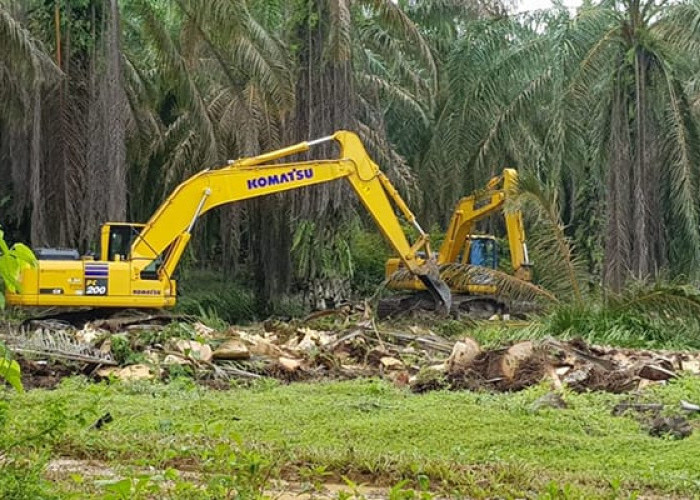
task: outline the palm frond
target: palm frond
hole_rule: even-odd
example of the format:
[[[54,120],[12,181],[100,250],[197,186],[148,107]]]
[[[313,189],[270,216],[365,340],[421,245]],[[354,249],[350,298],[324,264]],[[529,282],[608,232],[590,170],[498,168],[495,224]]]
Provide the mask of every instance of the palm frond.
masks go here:
[[[436,63],[430,48],[419,29],[399,5],[390,0],[363,0],[360,2],[374,11],[388,28],[396,33],[402,38],[410,42],[409,47],[418,54],[428,70],[433,83],[432,87],[436,89],[437,77],[437,68]]]
[[[657,284],[651,288],[645,285],[637,286],[631,286],[621,294],[608,297],[608,308],[615,312],[631,312],[646,316],[654,316],[659,319],[666,320],[677,320],[681,318],[690,318],[697,319],[700,315],[700,291],[692,285]]]
[[[20,75],[23,71],[27,77],[26,83],[31,83],[33,80],[56,77],[63,74],[44,51],[39,41],[34,38],[9,12],[0,6],[0,60],[6,65],[14,68]]]
[[[557,296],[561,300],[572,299],[580,305],[583,300],[582,278],[586,275],[583,263],[574,253],[571,240],[566,234],[561,220],[559,207],[555,190],[545,184],[531,173],[521,172],[516,191],[512,194],[506,210],[520,209],[525,215],[532,214],[528,219],[532,222],[528,235],[528,245],[537,271],[537,277],[541,284]]]

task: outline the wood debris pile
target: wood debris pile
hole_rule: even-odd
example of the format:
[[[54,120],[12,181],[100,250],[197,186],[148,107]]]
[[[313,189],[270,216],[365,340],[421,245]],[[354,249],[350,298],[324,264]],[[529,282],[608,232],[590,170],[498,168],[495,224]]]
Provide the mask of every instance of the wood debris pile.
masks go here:
[[[288,382],[309,380],[381,377],[417,392],[443,389],[462,390],[516,391],[548,380],[555,389],[567,386],[575,391],[593,390],[621,393],[640,389],[648,385],[664,383],[683,372],[700,373],[700,354],[611,348],[590,345],[580,340],[560,341],[552,339],[519,342],[493,349],[483,349],[476,340],[468,337],[450,341],[423,327],[411,326],[401,331],[378,328],[370,318],[345,323],[340,330],[326,330],[303,323],[267,322],[245,329],[233,327],[220,332],[201,323],[139,324],[122,325],[122,331],[115,331],[114,325],[90,324],[79,330],[62,329],[54,332],[62,337],[71,336],[83,352],[102,353],[104,360],[79,357],[61,352],[37,353],[36,348],[23,362],[29,378],[33,369],[46,373],[47,365],[61,363],[60,375],[83,373],[98,379],[113,378],[129,380],[161,378],[165,380],[182,375],[191,376],[213,387],[230,388],[230,380],[272,377]],[[10,339],[9,344],[22,344]]]
[[[502,348],[482,351],[472,338],[457,342],[447,364],[447,378],[449,387],[453,389],[486,389],[498,391],[515,391],[548,380],[558,389],[566,386],[577,392],[592,391],[602,391],[614,393],[622,393],[641,389],[652,384],[662,384],[684,372],[700,374],[700,354],[694,353],[614,348],[587,344],[582,340],[559,341],[552,339],[519,342]]]

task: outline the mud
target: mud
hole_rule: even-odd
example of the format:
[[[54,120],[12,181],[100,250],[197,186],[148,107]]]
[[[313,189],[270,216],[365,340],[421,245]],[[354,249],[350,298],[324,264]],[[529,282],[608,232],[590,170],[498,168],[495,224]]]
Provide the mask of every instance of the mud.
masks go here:
[[[86,371],[85,367],[73,364],[67,365],[60,362],[48,360],[39,360],[37,361],[24,359],[19,356],[17,360],[20,366],[22,375],[22,382],[25,390],[34,389],[53,389],[60,383],[63,378],[74,375],[82,374]]]

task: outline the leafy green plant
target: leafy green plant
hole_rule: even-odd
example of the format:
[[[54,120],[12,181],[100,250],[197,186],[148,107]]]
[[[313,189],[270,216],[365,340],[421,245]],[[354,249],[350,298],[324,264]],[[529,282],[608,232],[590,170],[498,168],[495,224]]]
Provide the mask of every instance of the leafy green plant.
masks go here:
[[[46,460],[46,456],[33,456],[30,458],[15,458],[5,459],[2,468],[0,468],[0,492],[3,498],[11,498],[17,500],[30,500],[39,499],[46,500],[59,499],[58,495],[50,491],[50,485],[42,476]]]
[[[401,481],[391,488],[388,495],[389,500],[430,500],[435,497],[429,492],[425,491],[425,487],[427,486],[427,478],[424,476],[420,476],[418,481],[422,491],[418,492],[410,488],[406,488],[406,486],[410,481],[406,480]]]
[[[21,380],[21,370],[19,364],[11,358],[11,352],[0,342],[0,377],[12,386],[17,392],[23,392],[23,388]]]
[[[466,321],[462,321],[451,319],[446,319],[436,324],[434,328],[437,333],[442,336],[448,338],[455,338],[468,333],[473,324],[467,320]]]
[[[130,340],[126,335],[113,335],[111,338],[111,349],[116,361],[121,364],[134,364],[142,362],[144,358],[143,354],[133,350]]]
[[[74,413],[68,412],[66,399],[43,403],[40,412],[35,412],[18,427],[12,420],[17,410],[11,410],[7,401],[0,401],[0,452],[3,462],[0,472],[0,496],[19,500],[48,499],[60,498],[52,490],[50,483],[43,478],[45,466],[50,456],[50,452],[56,440],[63,436],[68,426],[77,423],[84,426],[85,420],[82,412]]]
[[[32,251],[26,246],[20,243],[16,243],[10,248],[4,239],[4,233],[0,228],[0,285],[4,285],[7,289],[14,292],[19,289],[19,275],[22,269],[36,265],[36,259]],[[13,388],[19,392],[23,390],[21,379],[21,372],[19,364],[15,361],[11,359],[10,351],[0,342],[0,377],[9,383]],[[0,292],[0,309],[3,309],[5,305],[4,295]]]
[[[4,233],[0,228],[0,281],[9,291],[16,292],[19,288],[19,276],[22,269],[36,266],[36,258],[31,250],[25,245],[20,243],[16,243],[11,247],[4,241]],[[5,304],[4,296],[0,293],[0,309],[4,308]]]
[[[109,500],[144,499],[157,497],[159,493],[162,493],[162,488],[164,481],[168,481],[175,482],[176,488],[179,481],[179,476],[176,470],[172,469],[168,469],[162,474],[152,475],[144,474],[140,474],[134,477],[127,477],[123,479],[96,481],[97,485],[102,487],[105,492],[104,499]]]
[[[234,435],[232,440],[237,441],[237,446],[232,447],[230,443],[219,443],[202,454],[202,458],[206,464],[217,472],[210,476],[206,487],[209,494],[216,498],[248,498],[252,499],[263,498],[263,494],[269,483],[270,478],[277,468],[277,460],[266,456],[257,451],[244,449],[241,445],[240,438]]]
[[[204,309],[204,308],[200,306],[198,315],[199,319],[204,325],[219,331],[226,329],[228,325],[219,315],[217,311],[213,308]]]
[[[565,338],[580,337],[590,342],[630,347],[653,348],[700,349],[700,293],[691,286],[660,283],[655,285],[634,284],[619,294],[608,293],[606,299],[590,300],[583,304],[560,304],[547,315],[527,328],[508,334],[509,338],[536,338],[549,335]]]
[[[299,474],[303,481],[303,487],[306,492],[319,492],[323,491],[325,481],[327,481],[329,476],[332,476],[332,472],[328,471],[326,466],[322,465],[309,465],[309,466],[301,468]]]
[[[195,340],[197,335],[192,325],[187,322],[173,321],[161,329],[145,330],[138,333],[134,344],[141,346],[151,346],[155,344],[162,344],[171,339],[178,339]]]
[[[369,295],[374,293],[378,285],[383,281],[386,260],[392,255],[383,237],[375,231],[364,230],[359,225],[350,232],[350,252],[353,264],[353,274],[351,280],[353,291],[363,295]]]
[[[256,317],[253,294],[247,289],[238,283],[225,280],[218,274],[200,271],[195,273],[180,282],[181,296],[176,307],[177,311],[184,314],[201,317],[205,323],[211,322],[211,326],[217,328],[226,323],[237,323],[250,321]]]

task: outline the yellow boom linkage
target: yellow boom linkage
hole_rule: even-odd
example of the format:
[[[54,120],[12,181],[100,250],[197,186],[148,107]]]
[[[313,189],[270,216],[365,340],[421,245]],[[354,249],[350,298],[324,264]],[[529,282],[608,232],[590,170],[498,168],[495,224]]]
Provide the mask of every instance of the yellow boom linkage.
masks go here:
[[[431,256],[428,235],[420,228],[414,216],[388,179],[371,159],[357,136],[351,132],[340,131],[328,137],[301,143],[255,157],[240,159],[220,169],[203,171],[186,180],[173,191],[146,224],[105,223],[101,231],[101,249],[99,260],[86,257],[69,260],[40,260],[36,268],[25,270],[21,277],[21,293],[6,292],[8,304],[21,306],[109,307],[116,308],[158,308],[175,306],[176,283],[172,276],[191,237],[193,227],[200,216],[221,205],[346,178],[383,234],[400,257],[402,264],[417,276],[444,308],[449,310],[450,291],[438,277],[437,267],[432,259],[419,258],[419,251]],[[340,156],[336,159],[270,164],[285,157],[307,151],[314,145],[334,139],[340,147]],[[394,211],[394,205],[418,230],[419,236],[414,244],[410,245]]]

